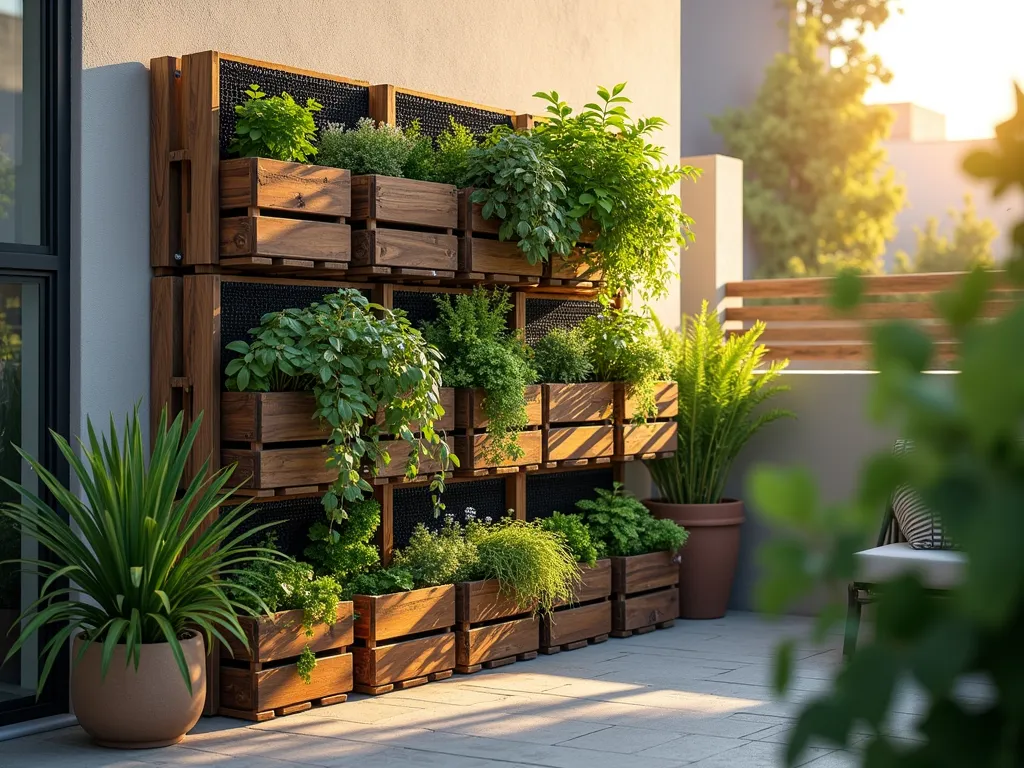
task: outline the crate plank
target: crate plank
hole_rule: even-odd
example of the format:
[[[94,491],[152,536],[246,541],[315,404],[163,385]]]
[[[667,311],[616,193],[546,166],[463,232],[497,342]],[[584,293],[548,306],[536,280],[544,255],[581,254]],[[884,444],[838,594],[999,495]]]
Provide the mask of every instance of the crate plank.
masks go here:
[[[352,267],[377,266],[397,267],[441,271],[454,271],[457,266],[457,239],[454,235],[382,228],[352,232],[352,256],[351,263]]]
[[[536,653],[539,647],[539,617],[526,617],[465,630],[459,629],[456,634],[456,664],[460,667],[468,667],[479,664],[516,657],[521,654]]]
[[[346,224],[264,216],[239,216],[220,219],[220,255],[224,258],[233,258],[246,256],[334,262],[349,262],[351,255],[350,227]]]
[[[544,616],[541,625],[540,648],[547,648],[585,641],[603,635],[607,635],[612,629],[612,603],[606,600],[559,610]]]
[[[455,585],[444,585],[379,596],[356,595],[354,599],[355,611],[358,616],[354,626],[355,638],[370,639],[378,643],[391,639],[450,627],[455,624]]]
[[[544,461],[547,462],[606,457],[611,457],[614,452],[614,438],[615,426],[608,425],[556,427],[544,430]]]
[[[453,670],[456,662],[456,649],[455,632],[447,632],[397,642],[372,648],[358,647],[353,649],[355,668],[355,681],[357,685],[375,687],[394,684],[418,678],[424,678],[428,675]]]
[[[457,226],[457,189],[453,186],[441,183],[378,175],[358,175],[352,179],[352,220],[357,221],[373,220],[379,222],[443,229],[451,229]]]
[[[611,382],[589,382],[572,384],[550,383],[542,385],[545,413],[544,421],[551,424],[568,423],[598,422],[611,419],[613,415],[615,385]]]

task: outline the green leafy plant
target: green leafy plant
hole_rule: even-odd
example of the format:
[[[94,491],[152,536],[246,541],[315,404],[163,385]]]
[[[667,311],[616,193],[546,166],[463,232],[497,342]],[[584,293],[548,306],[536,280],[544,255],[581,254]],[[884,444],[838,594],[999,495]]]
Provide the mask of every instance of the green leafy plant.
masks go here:
[[[637,420],[655,416],[657,412],[655,393],[655,384],[667,378],[670,369],[668,355],[655,334],[651,316],[634,313],[625,308],[605,307],[600,314],[589,317],[579,326],[581,335],[590,347],[596,380],[625,382],[630,396],[635,399],[638,407]]]
[[[439,313],[437,320],[424,326],[424,336],[442,353],[441,377],[447,387],[482,388],[485,393],[483,408],[488,420],[488,437],[484,444],[485,456],[498,463],[524,455],[518,443],[518,434],[528,423],[524,388],[536,380],[536,372],[530,360],[530,351],[520,337],[508,331],[506,319],[511,309],[507,291],[503,289],[490,292],[478,286],[471,294],[441,295],[436,298]]]
[[[807,469],[760,469],[750,475],[749,486],[759,511],[774,524],[773,544],[760,552],[766,570],[759,588],[761,608],[779,613],[814,589],[834,598],[820,613],[812,639],[820,640],[843,619],[847,586],[857,578],[854,554],[877,529],[895,488],[909,485],[962,549],[966,564],[956,585],[938,596],[913,571],[896,576],[872,587],[874,632],[860,640],[855,651],[821,694],[803,703],[787,747],[786,764],[795,766],[810,742],[845,746],[866,729],[868,738],[857,742],[860,763],[869,768],[904,766],[995,768],[1020,764],[1024,751],[1024,680],[1019,649],[1024,646],[1024,565],[1019,544],[1024,534],[1024,444],[1021,426],[1024,422],[1024,303],[1016,297],[997,319],[982,317],[996,277],[978,268],[935,302],[938,315],[959,341],[956,377],[928,376],[937,347],[925,329],[907,321],[895,321],[871,328],[876,369],[869,417],[914,444],[914,450],[896,455],[887,451],[869,458],[862,467],[858,489],[848,501],[825,506]],[[997,195],[1024,186],[1024,90],[1017,89],[1017,115],[997,127],[994,146],[973,152],[963,163],[970,174],[993,181]],[[887,726],[903,691],[911,687],[917,700],[914,741],[893,738]],[[1016,289],[1024,288],[1024,222],[1014,229],[1015,250],[1003,277]],[[859,278],[844,274],[834,282],[833,303],[842,310],[856,305],[861,289]],[[788,642],[777,649],[776,685],[788,689],[794,666],[794,646]],[[965,702],[961,682],[987,682],[985,697]]]
[[[312,114],[322,109],[322,105],[312,98],[308,99],[304,107],[296,102],[288,93],[284,92],[279,96],[269,97],[254,83],[245,92],[247,100],[234,107],[237,117],[234,137],[229,148],[229,153],[244,157],[263,157],[292,162],[306,162],[318,152],[312,142],[317,130]]]
[[[440,531],[431,531],[421,523],[416,526],[406,547],[395,551],[393,564],[408,571],[411,575],[416,588],[453,584],[466,579],[467,569],[472,568],[477,560],[476,544],[467,538],[463,527],[455,521],[453,516],[447,515]]]
[[[331,536],[324,523],[315,523],[311,528],[309,536],[312,542],[304,551],[304,555],[313,566],[317,574],[333,577],[338,583],[347,586],[352,580],[379,563],[379,551],[372,541],[381,521],[380,504],[374,499],[362,499],[349,506],[346,519],[336,525],[337,536]]]
[[[382,595],[408,591],[415,588],[415,582],[411,571],[406,568],[397,566],[392,566],[388,568],[369,571],[359,574],[346,583],[343,597],[348,600],[354,595]]]
[[[587,381],[593,373],[592,351],[590,342],[579,329],[566,330],[561,328],[553,328],[534,347],[534,360],[539,380],[546,383],[578,383]]]
[[[418,142],[414,134],[408,135],[399,128],[382,123],[378,125],[369,118],[361,118],[354,129],[346,131],[344,125],[333,123],[327,125],[320,138],[320,154],[318,160],[321,165],[349,169],[353,175],[374,174],[397,177],[403,177],[405,167]]]
[[[338,604],[342,597],[342,588],[336,579],[329,576],[316,577],[312,566],[281,557],[255,562],[239,570],[232,579],[232,590],[237,601],[256,613],[265,607],[271,613],[298,609],[303,611],[302,629],[306,637],[313,637],[316,625],[333,625],[336,621]],[[307,643],[297,664],[297,671],[306,684],[311,683],[311,675],[316,666],[316,657]],[[276,550],[276,539],[270,534],[262,545],[268,551]]]
[[[477,561],[469,571],[473,579],[493,578],[499,581],[501,591],[512,596],[521,608],[531,608],[539,612],[550,612],[558,603],[571,601],[574,594],[574,588],[580,579],[580,569],[564,538],[558,534],[544,530],[538,524],[521,521],[506,520],[493,524],[480,526],[474,536],[477,552]]]
[[[934,272],[968,271],[979,265],[991,270],[994,266],[993,243],[999,235],[999,230],[991,219],[979,217],[971,195],[965,193],[963,211],[949,208],[949,216],[953,226],[951,237],[939,233],[939,220],[934,217],[929,217],[923,230],[915,227],[916,241],[916,251],[912,257],[904,251],[897,251],[894,271],[901,274]]]
[[[543,530],[560,536],[577,562],[589,566],[594,566],[598,557],[598,550],[591,536],[590,530],[584,522],[582,516],[575,514],[563,514],[556,511],[549,517],[540,520],[539,525]]]
[[[259,327],[251,330],[252,342],[234,341],[226,347],[239,355],[226,364],[227,389],[238,391],[313,391],[317,408],[311,416],[330,425],[328,465],[337,468],[338,476],[322,500],[330,524],[320,532],[337,542],[338,534],[332,526],[345,518],[345,504],[357,501],[372,488],[360,473],[364,465],[370,475],[377,475],[379,462],[388,463],[391,457],[380,445],[381,434],[397,435],[411,446],[407,476],[416,476],[421,454],[440,460],[441,469],[430,482],[437,502],[444,485],[444,472],[458,462],[432,425],[444,413],[438,401],[440,382],[439,354],[409,322],[404,313],[371,304],[357,289],[341,289],[304,309],[289,309],[264,315]],[[413,434],[412,425],[421,425],[420,435]]]
[[[766,349],[758,340],[765,329],[760,321],[744,333],[726,336],[716,313],[709,311],[708,302],[704,300],[701,312],[693,317],[684,317],[681,331],[668,330],[656,321],[661,346],[668,351],[672,366],[672,376],[678,385],[678,447],[673,457],[645,462],[665,501],[677,504],[713,504],[721,501],[730,468],[743,446],[766,425],[793,413],[780,409],[761,410],[760,405],[788,388],[778,385],[778,377],[789,361],[775,361],[763,369],[762,362]]]
[[[664,149],[648,142],[649,136],[667,125],[661,117],[633,120],[625,109],[630,100],[623,94],[626,84],[622,82],[611,89],[597,88],[599,103],[587,103],[577,116],[555,91],[534,94],[547,103],[547,120],[539,124],[534,133],[565,179],[568,215],[575,219],[590,217],[600,230],[591,257],[601,270],[610,294],[636,291],[643,297],[656,297],[665,295],[677,249],[693,238],[691,217],[682,212],[679,197],[669,193],[685,178],[695,180],[700,172],[697,168],[666,165]]]
[[[51,431],[52,438],[82,489],[80,493],[66,488],[57,478],[20,448],[19,453],[73,523],[30,490],[2,477],[22,501],[0,507],[0,514],[52,554],[52,559],[18,559],[21,564],[45,576],[37,599],[27,607],[15,625],[21,629],[5,660],[11,659],[44,625],[55,625],[54,636],[42,647],[38,691],[42,692],[56,659],[67,653],[68,640],[79,633],[86,646],[102,643],[101,674],[105,675],[118,645],[125,648],[126,660],[137,668],[146,644],[168,643],[190,694],[193,688],[179,638],[194,628],[221,642],[230,634],[246,648],[248,644],[235,614],[253,612],[229,593],[224,583],[243,566],[269,553],[246,542],[268,526],[241,533],[239,528],[252,514],[244,503],[231,508],[220,508],[235,488],[226,488],[234,468],[228,467],[207,475],[207,461],[187,484],[182,483],[185,466],[203,418],[201,413],[185,436],[181,414],[168,426],[166,409],[162,414],[148,457],[137,406],[120,436],[111,416],[109,436],[98,437],[87,418],[88,441],[81,441],[80,456],[63,437]]]
[[[653,518],[648,509],[619,483],[615,482],[611,490],[600,488],[595,489],[596,498],[579,500],[576,505],[581,512],[593,539],[598,544],[599,556],[631,556],[660,551],[676,551],[684,545],[689,534],[682,527],[672,521]]]
[[[551,254],[569,256],[581,232],[580,224],[569,212],[563,173],[545,151],[543,144],[533,135],[496,128],[482,144],[469,150],[466,178],[467,185],[475,187],[472,202],[482,204],[482,215],[487,219],[500,218],[499,237],[502,241],[517,239],[518,246],[530,264],[548,261]]]
[[[460,187],[466,186],[466,180],[470,153],[477,145],[476,139],[470,130],[456,121],[453,116],[449,116],[449,126],[437,136],[432,170],[427,180],[454,185]]]

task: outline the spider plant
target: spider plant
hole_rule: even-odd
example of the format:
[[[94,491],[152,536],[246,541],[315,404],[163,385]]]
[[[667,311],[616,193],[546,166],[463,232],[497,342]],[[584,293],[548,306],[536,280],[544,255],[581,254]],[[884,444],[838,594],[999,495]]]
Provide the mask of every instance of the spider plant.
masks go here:
[[[657,329],[662,347],[668,351],[674,380],[678,383],[678,447],[673,457],[646,462],[665,502],[677,504],[712,504],[721,502],[730,467],[742,448],[756,432],[773,421],[794,415],[782,409],[759,410],[759,405],[788,388],[777,384],[778,377],[789,361],[776,361],[759,371],[767,348],[758,342],[765,327],[760,321],[747,331],[726,337],[716,313],[711,313],[706,300],[699,315],[684,318],[681,331],[666,329],[658,322]]]
[[[215,514],[231,491],[223,492],[235,467],[224,468],[207,477],[206,463],[179,497],[178,488],[201,421],[201,414],[183,439],[183,416],[179,414],[168,429],[166,408],[162,414],[148,465],[137,405],[120,438],[111,415],[109,436],[97,437],[91,421],[87,421],[88,441],[79,439],[82,457],[78,457],[66,439],[51,430],[52,437],[81,486],[83,498],[63,485],[53,474],[19,448],[19,452],[70,519],[72,526],[40,497],[15,482],[2,478],[20,497],[21,502],[6,504],[0,512],[47,550],[52,559],[18,559],[24,570],[45,576],[38,598],[19,617],[20,634],[4,661],[13,657],[31,635],[50,623],[59,628],[41,651],[45,659],[37,685],[40,693],[56,659],[64,652],[68,639],[79,632],[82,642],[76,663],[92,643],[102,643],[101,674],[105,676],[117,646],[125,646],[126,663],[134,662],[136,671],[146,644],[168,643],[191,695],[192,687],[180,640],[193,627],[204,632],[208,649],[212,635],[226,644],[225,632],[247,645],[236,614],[254,612],[227,593],[223,579],[269,551],[245,543],[267,525],[239,533],[240,527],[251,514],[243,505]]]

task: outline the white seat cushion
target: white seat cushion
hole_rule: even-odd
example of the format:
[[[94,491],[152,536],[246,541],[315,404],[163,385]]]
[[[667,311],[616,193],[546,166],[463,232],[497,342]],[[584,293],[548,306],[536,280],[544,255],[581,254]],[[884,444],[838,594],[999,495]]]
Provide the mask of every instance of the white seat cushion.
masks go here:
[[[926,587],[939,590],[950,589],[959,585],[962,579],[966,560],[963,552],[951,550],[921,550],[912,548],[909,543],[895,543],[855,553],[857,564],[857,581],[872,584],[890,580],[908,573],[916,573]]]

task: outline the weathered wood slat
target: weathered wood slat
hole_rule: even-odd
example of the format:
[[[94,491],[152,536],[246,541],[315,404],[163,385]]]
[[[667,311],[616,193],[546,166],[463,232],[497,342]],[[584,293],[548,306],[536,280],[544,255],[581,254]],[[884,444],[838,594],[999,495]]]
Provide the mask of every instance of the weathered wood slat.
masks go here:
[[[750,306],[726,308],[725,321],[803,322],[859,319],[870,320],[899,319],[918,320],[939,318],[933,302],[914,301],[910,302],[882,302],[861,304],[850,313],[840,313],[824,304]],[[995,317],[1004,314],[1016,305],[1010,301],[990,301],[981,308],[981,317]]]
[[[833,278],[781,278],[775,279],[750,280],[726,283],[726,297],[763,298],[800,298],[829,296],[832,290]],[[963,279],[965,273],[955,272],[951,273],[925,273],[905,275],[881,275],[863,276],[862,281],[864,295],[881,295],[931,293],[950,289]],[[1005,280],[1005,272],[996,271],[996,287],[1003,290],[1012,288]]]
[[[869,361],[873,358],[872,346],[869,342],[825,343],[816,344],[812,343],[787,342],[769,344],[764,360],[769,361],[784,359],[806,361]],[[936,359],[943,362],[954,360],[958,354],[959,343],[947,341],[935,341]]]
[[[613,415],[615,385],[610,382],[594,382],[571,384],[542,384],[545,413],[544,422],[552,424],[569,423],[599,422],[611,419]]]
[[[614,444],[615,426],[608,425],[555,427],[544,430],[544,462],[550,462],[607,457],[614,455]]]

